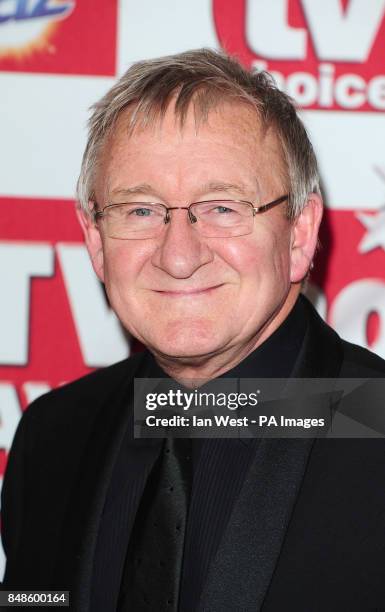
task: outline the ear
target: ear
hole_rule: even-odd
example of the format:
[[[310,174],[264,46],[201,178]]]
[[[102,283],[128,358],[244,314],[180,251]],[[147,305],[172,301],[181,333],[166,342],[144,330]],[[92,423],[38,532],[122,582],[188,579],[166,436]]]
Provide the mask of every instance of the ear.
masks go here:
[[[321,196],[315,193],[311,193],[304,208],[298,217],[294,220],[292,228],[291,259],[291,266],[290,279],[292,283],[297,283],[302,281],[307,275],[313,259],[317,244],[319,227],[322,218],[323,208],[322,200]]]
[[[77,216],[83,232],[88,252],[95,272],[101,282],[104,282],[104,259],[102,238],[101,237],[100,232],[91,215],[86,213],[79,207],[76,208]],[[91,212],[94,205],[90,202],[89,204]]]

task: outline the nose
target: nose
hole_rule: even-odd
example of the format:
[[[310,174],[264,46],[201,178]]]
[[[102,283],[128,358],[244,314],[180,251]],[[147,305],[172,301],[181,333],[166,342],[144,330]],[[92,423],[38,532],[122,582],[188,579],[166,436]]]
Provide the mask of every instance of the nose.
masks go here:
[[[211,262],[214,256],[206,241],[202,238],[197,230],[193,226],[186,210],[179,209],[170,211],[170,220],[159,238],[159,244],[153,255],[152,260],[153,265],[175,278],[183,279],[191,277],[199,268]]]

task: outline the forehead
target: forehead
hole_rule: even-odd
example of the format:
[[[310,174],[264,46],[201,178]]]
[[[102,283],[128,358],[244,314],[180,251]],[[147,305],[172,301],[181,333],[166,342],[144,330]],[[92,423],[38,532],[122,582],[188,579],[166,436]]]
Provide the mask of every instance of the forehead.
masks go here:
[[[116,182],[136,180],[152,180],[147,174],[158,176],[167,172],[163,179],[177,180],[188,185],[188,176],[191,175],[191,182],[210,180],[230,180],[255,179],[262,182],[266,190],[270,185],[272,191],[284,182],[286,174],[280,142],[273,129],[262,125],[256,110],[246,104],[232,103],[224,103],[211,110],[205,118],[198,115],[194,106],[190,105],[183,124],[175,112],[173,104],[169,105],[165,114],[147,125],[141,121],[130,130],[130,121],[131,117],[129,108],[120,115],[102,151],[99,168],[98,179],[103,182],[103,187],[109,191],[117,186]]]

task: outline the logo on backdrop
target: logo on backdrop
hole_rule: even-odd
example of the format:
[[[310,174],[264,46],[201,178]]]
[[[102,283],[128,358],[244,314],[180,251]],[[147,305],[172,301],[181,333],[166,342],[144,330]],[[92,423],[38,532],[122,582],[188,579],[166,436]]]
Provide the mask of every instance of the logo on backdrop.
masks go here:
[[[264,0],[213,0],[214,21],[220,43],[229,53],[237,55],[247,66],[272,72],[278,85],[290,95],[304,108],[383,111],[385,107],[385,65],[383,51],[385,44],[385,0],[308,0],[275,0],[271,2]]]
[[[1,36],[0,57],[14,54],[20,58],[46,46],[49,50],[50,39],[61,20],[66,19],[71,13],[75,7],[75,2],[58,2],[53,4],[48,0],[40,0],[34,3],[28,3],[23,0],[18,0],[12,3],[2,0],[0,4],[0,30]]]
[[[0,242],[0,273],[2,288],[0,307],[0,478],[2,474],[2,449],[8,450],[23,408],[38,396],[52,388],[86,374],[96,367],[108,365],[126,357],[130,351],[126,338],[114,314],[108,306],[104,292],[91,267],[74,210],[74,203],[70,201],[0,198],[0,206],[5,213],[2,217],[2,238]]]
[[[7,213],[3,218],[2,239],[0,243],[0,272],[2,292],[0,307],[0,424],[1,426],[1,407],[12,404],[16,413],[37,395],[50,388],[78,377],[96,367],[106,365],[124,358],[129,353],[126,338],[114,314],[107,304],[104,293],[91,267],[74,211],[74,204],[69,201],[1,198],[0,204]],[[314,270],[313,282],[323,289],[321,313],[346,339],[365,345],[385,357],[385,284],[383,277],[385,262],[383,212],[328,210],[329,220],[333,230],[332,243],[326,231],[321,237],[322,251]],[[327,270],[322,269],[326,262]]]
[[[358,252],[365,254],[377,248],[382,248],[385,253],[385,206],[382,206],[376,214],[369,214],[361,212],[356,213],[356,217],[367,230],[358,247]],[[385,181],[385,170],[377,167],[375,169],[378,175]]]
[[[96,11],[94,1],[88,0],[0,0],[0,70],[12,71],[108,75],[115,75],[116,20],[117,16],[116,0],[99,0]]]

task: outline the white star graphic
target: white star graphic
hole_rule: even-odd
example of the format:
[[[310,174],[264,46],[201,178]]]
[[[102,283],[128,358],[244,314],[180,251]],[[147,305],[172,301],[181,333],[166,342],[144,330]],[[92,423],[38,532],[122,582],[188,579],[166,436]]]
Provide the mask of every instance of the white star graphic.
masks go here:
[[[380,246],[385,252],[385,208],[383,208],[375,215],[371,215],[363,213],[357,213],[356,217],[361,223],[368,230],[358,246],[358,251],[361,253],[367,253]]]

